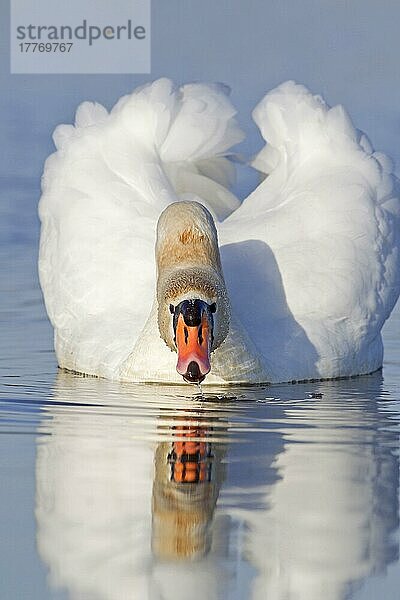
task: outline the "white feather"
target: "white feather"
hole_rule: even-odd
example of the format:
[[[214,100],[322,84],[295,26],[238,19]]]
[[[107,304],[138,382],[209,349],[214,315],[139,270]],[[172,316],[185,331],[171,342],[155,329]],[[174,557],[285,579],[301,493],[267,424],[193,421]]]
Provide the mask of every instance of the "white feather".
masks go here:
[[[359,136],[342,106],[330,108],[318,96],[314,96],[302,86],[287,82],[265,96],[252,114],[268,144],[254,160],[257,167],[270,175],[220,227],[224,268],[233,307],[264,359],[274,381],[282,381],[345,376],[371,372],[382,365],[382,344],[380,331],[399,295],[399,224],[400,206],[390,162],[384,155],[374,153],[365,136]]]

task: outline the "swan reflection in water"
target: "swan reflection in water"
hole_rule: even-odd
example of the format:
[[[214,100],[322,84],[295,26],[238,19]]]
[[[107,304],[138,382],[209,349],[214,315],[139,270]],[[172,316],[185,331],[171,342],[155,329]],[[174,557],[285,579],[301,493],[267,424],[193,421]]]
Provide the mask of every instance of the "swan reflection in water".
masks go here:
[[[202,420],[190,417],[184,423],[173,425],[170,429],[172,440],[158,444],[155,453],[155,467],[152,500],[152,548],[154,556],[164,559],[194,559],[207,555],[211,548],[212,533],[211,522],[223,478],[224,466],[220,464],[223,448],[221,444],[214,446],[209,440],[212,430],[208,425],[202,425]]]
[[[273,390],[245,390],[247,402],[202,402],[182,396],[188,389],[127,386],[60,373],[55,384],[55,401],[43,406],[43,418],[38,432],[36,470],[37,549],[49,572],[50,585],[67,590],[70,598],[122,600],[126,598],[173,599],[227,598],[291,600],[344,600],[370,575],[384,572],[387,565],[398,558],[398,548],[393,536],[398,524],[398,440],[389,406],[379,400],[383,381],[380,375],[347,382],[318,383],[323,399],[303,400],[312,387],[296,386],[274,388],[288,400],[257,403]]]

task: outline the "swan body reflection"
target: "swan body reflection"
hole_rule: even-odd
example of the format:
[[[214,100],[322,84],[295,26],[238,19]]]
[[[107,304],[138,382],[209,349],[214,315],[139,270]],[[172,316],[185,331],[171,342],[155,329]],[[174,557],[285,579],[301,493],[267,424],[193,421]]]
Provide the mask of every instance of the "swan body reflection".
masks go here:
[[[381,572],[399,555],[393,533],[398,525],[398,459],[394,452],[398,439],[390,427],[390,412],[379,399],[381,380],[379,375],[358,380],[352,384],[340,382],[317,384],[323,399],[307,399],[311,386],[281,387],[278,392],[283,400],[255,404],[254,399],[265,397],[265,390],[238,390],[244,402],[202,402],[185,398],[178,389],[118,384],[60,373],[55,384],[56,402],[45,407],[37,444],[36,479],[37,544],[53,586],[66,588],[72,598],[114,599],[137,598],[208,598],[244,598],[282,600],[342,600],[369,575]],[[90,398],[101,399],[97,406],[90,406]]]

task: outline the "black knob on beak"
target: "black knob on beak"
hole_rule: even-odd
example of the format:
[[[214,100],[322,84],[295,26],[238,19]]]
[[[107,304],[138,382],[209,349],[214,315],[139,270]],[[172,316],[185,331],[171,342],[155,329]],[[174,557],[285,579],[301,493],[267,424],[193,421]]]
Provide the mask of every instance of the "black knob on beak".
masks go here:
[[[185,375],[183,376],[186,381],[190,383],[200,383],[204,380],[205,376],[201,374],[199,366],[196,361],[191,361],[188,366]]]

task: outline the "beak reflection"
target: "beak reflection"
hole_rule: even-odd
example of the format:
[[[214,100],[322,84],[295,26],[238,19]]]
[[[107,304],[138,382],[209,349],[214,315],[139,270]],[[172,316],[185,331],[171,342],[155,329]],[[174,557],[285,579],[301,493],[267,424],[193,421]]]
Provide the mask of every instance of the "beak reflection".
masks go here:
[[[212,536],[211,524],[224,473],[221,461],[223,451],[220,444],[214,448],[210,440],[212,429],[208,426],[199,425],[198,420],[187,419],[184,424],[172,427],[173,441],[159,444],[155,456],[155,475],[153,487],[152,512],[153,516],[152,527],[152,551],[158,558],[173,560],[192,560],[205,556],[211,548]]]

